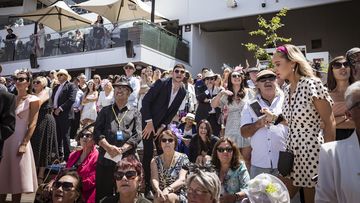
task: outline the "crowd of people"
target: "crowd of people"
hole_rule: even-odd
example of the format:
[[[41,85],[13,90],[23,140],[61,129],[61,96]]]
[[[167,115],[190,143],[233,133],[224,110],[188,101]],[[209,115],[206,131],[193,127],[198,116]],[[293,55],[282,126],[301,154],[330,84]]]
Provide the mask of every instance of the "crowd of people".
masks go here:
[[[203,68],[194,80],[184,65],[178,64],[168,71],[161,71],[150,66],[143,68],[137,77],[135,65],[130,62],[123,67],[123,75],[110,75],[104,80],[96,73],[89,81],[83,73],[73,78],[65,69],[50,72],[48,76],[34,76],[27,70],[17,70],[13,77],[0,83],[0,153],[0,179],[8,184],[0,185],[0,202],[5,202],[6,194],[12,194],[12,202],[20,202],[22,193],[36,192],[38,184],[46,183],[44,191],[50,193],[48,201],[57,202],[206,202],[222,203],[241,202],[289,202],[301,188],[303,192],[302,202],[355,202],[359,199],[360,139],[360,48],[352,48],[343,56],[334,57],[329,64],[326,85],[316,76],[316,72],[296,46],[286,44],[276,48],[272,58],[272,68],[261,70],[257,67],[245,67],[225,68],[222,75],[214,73],[211,69]],[[65,166],[54,179],[47,178],[46,173],[55,160],[60,160]],[[78,142],[77,147],[71,144],[72,138]]]

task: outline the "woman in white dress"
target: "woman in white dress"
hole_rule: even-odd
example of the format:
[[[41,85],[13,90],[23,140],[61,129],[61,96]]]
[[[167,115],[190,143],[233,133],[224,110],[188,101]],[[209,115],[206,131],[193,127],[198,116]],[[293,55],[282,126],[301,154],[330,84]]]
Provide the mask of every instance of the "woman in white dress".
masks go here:
[[[35,36],[36,36],[36,50],[37,56],[43,56],[45,47],[45,42],[46,36],[44,27],[42,23],[39,23],[39,30]]]
[[[108,106],[114,103],[114,93],[112,85],[113,84],[109,81],[107,81],[104,85],[104,91],[101,91],[99,95],[99,98],[97,103],[98,109],[99,112],[103,107]]]
[[[82,125],[87,125],[95,121],[97,117],[97,110],[96,105],[98,97],[98,93],[96,90],[95,84],[93,80],[89,80],[87,84],[87,88],[84,96],[82,102],[83,108],[81,113],[81,117],[80,121]]]

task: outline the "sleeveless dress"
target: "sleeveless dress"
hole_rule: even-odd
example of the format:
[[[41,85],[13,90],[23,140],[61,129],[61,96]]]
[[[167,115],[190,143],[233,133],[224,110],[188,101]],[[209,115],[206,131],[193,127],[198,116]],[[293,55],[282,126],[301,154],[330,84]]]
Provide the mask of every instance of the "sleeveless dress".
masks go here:
[[[36,191],[38,185],[35,164],[31,145],[29,142],[26,146],[26,151],[23,155],[19,156],[17,154],[19,147],[22,142],[25,135],[28,129],[29,118],[30,112],[29,110],[30,106],[30,102],[37,101],[40,99],[33,95],[28,95],[26,99],[18,105],[15,111],[16,116],[16,120],[15,131],[9,138],[5,140],[4,144],[3,153],[3,157],[0,163],[0,182],[3,184],[0,184],[0,194],[4,194],[31,193]]]
[[[293,186],[306,187],[315,187],[316,182],[311,180],[311,178],[318,174],[318,170],[320,146],[324,143],[323,133],[320,127],[321,119],[313,103],[314,98],[326,100],[332,104],[334,104],[326,88],[319,79],[305,77],[301,77],[294,92],[289,99],[290,86],[286,87],[284,92],[285,96],[283,109],[283,113],[289,124],[289,135],[287,139],[287,148],[293,152],[295,157],[294,160],[293,171],[290,176],[293,181]],[[289,106],[289,100],[290,98],[291,106]]]
[[[159,185],[161,190],[162,190],[170,185],[178,179],[179,177],[180,172],[183,167],[183,166],[187,166],[189,164],[189,160],[187,156],[185,154],[179,153],[180,156],[178,158],[175,164],[172,165],[167,169],[164,168],[164,164],[161,158],[161,156],[156,156],[155,159],[159,175]],[[187,202],[187,198],[185,190],[185,188],[183,187],[175,192],[179,197],[180,203],[185,203]]]
[[[94,121],[96,120],[97,116],[96,101],[91,101],[93,102],[89,102],[84,105],[83,106],[83,107],[81,115],[81,121],[85,119],[90,119]],[[95,95],[93,94],[85,96],[88,99],[95,99]]]
[[[229,104],[227,95],[223,95],[220,99],[220,107],[222,110],[225,106],[227,109],[227,116],[224,136],[230,139],[234,142],[235,142],[239,149],[240,148],[249,147],[250,145],[250,138],[246,138],[242,137],[240,131],[240,127],[241,113],[246,102],[254,98],[254,93],[249,88],[246,92],[245,96],[238,104],[235,100],[230,104]]]
[[[52,163],[51,162],[59,157],[57,150],[58,148],[57,140],[56,135],[56,123],[54,118],[51,113],[51,109],[52,105],[49,99],[42,104],[39,111],[38,119],[35,130],[31,139],[31,143],[34,155],[35,163],[36,167],[45,167]]]

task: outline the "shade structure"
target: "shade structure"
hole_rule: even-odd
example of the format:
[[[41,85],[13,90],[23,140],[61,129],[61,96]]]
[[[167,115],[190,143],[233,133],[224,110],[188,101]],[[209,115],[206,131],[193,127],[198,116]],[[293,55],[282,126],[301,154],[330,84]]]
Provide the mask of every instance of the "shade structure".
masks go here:
[[[115,23],[122,21],[128,21],[138,19],[150,19],[151,11],[151,7],[139,0],[91,0],[78,4],[74,5],[74,7],[79,7],[98,14],[108,19],[110,22]],[[166,19],[158,13],[154,13],[157,19]]]
[[[54,30],[60,32],[68,30],[86,26],[93,23],[87,19],[82,17],[71,9],[65,2],[61,1],[57,1],[56,3],[46,8],[40,9],[33,12],[15,16],[11,17],[19,17],[40,23],[41,23]]]

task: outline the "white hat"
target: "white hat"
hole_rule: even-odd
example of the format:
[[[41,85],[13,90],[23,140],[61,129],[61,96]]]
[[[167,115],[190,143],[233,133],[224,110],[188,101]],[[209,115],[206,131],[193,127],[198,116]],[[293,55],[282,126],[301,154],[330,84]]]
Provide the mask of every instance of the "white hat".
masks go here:
[[[183,123],[187,120],[185,119],[189,119],[193,121],[194,123],[195,119],[195,115],[192,113],[187,113],[186,116],[181,119],[181,120]]]
[[[210,78],[215,76],[214,72],[211,70],[209,71],[207,71],[204,75],[204,80],[206,78]]]
[[[247,196],[251,203],[290,203],[290,198],[289,193],[286,187],[282,181],[276,177],[272,175],[264,173],[262,173],[253,179],[248,182],[248,188],[245,192]]]
[[[57,76],[59,74],[63,74],[67,76],[67,80],[70,81],[71,80],[71,76],[68,74],[67,70],[63,69],[61,69],[57,72],[56,73],[55,75]]]

